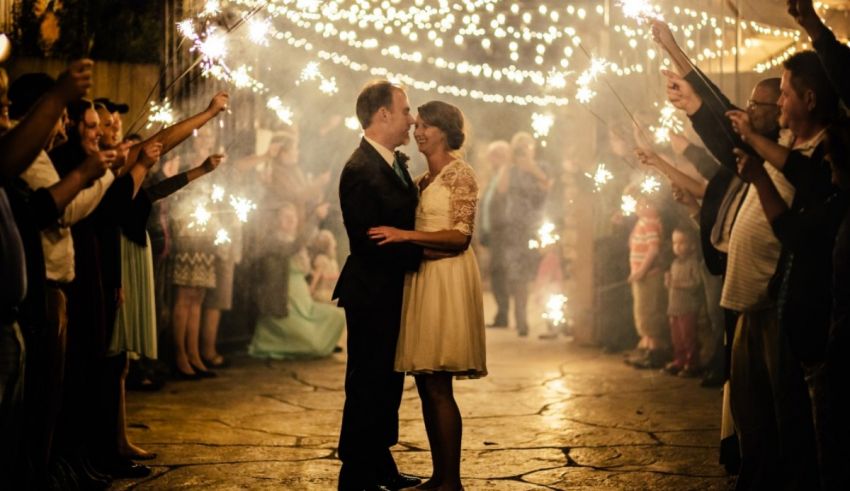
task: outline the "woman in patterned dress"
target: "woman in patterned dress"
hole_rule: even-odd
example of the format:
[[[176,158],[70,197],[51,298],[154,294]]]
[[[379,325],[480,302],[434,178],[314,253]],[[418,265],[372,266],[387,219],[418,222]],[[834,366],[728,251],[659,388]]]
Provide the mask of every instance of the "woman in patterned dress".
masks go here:
[[[433,473],[418,489],[463,490],[460,478],[460,458],[462,421],[452,388],[453,378],[478,378],[486,375],[483,305],[480,276],[475,255],[470,245],[477,204],[478,185],[472,168],[457,155],[465,139],[463,114],[458,108],[440,101],[433,101],[419,107],[414,135],[419,149],[426,157],[429,171],[415,181],[421,192],[414,231],[400,230],[389,227],[374,227],[369,235],[381,245],[396,242],[413,242],[426,248],[425,258],[418,271],[408,274],[405,279],[401,324],[394,369],[414,375],[422,404],[423,416],[431,450]]]

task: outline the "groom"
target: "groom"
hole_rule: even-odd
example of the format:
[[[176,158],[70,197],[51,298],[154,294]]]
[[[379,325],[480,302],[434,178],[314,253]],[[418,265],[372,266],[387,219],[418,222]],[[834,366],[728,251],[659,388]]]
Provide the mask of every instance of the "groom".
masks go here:
[[[338,490],[395,490],[420,484],[420,479],[399,473],[389,448],[398,442],[398,414],[403,388],[403,374],[393,371],[395,353],[400,324],[404,276],[405,272],[418,269],[423,252],[420,247],[405,243],[380,246],[366,234],[371,227],[384,225],[410,230],[414,228],[418,194],[405,164],[408,157],[392,150],[409,142],[409,130],[414,123],[406,93],[402,88],[385,81],[375,81],[366,86],[357,98],[356,113],[364,132],[363,138],[343,169],[340,184],[340,201],[351,252],[345,263],[333,295],[345,311],[348,333],[348,358],[345,382],[346,397],[338,452],[342,463]]]

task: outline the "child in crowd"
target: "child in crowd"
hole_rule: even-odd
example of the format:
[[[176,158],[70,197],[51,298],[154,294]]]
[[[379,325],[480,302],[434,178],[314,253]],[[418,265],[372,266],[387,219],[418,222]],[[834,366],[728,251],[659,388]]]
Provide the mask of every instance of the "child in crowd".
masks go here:
[[[333,303],[332,294],[340,272],[336,256],[337,243],[333,234],[328,230],[320,230],[314,239],[312,246],[311,277],[310,292],[313,299],[318,302],[325,303]]]
[[[661,252],[663,227],[657,206],[649,197],[640,195],[637,200],[636,214],[638,218],[629,237],[629,246],[630,274],[628,281],[631,285],[635,326],[640,339],[637,349],[625,362],[638,368],[662,368],[669,357],[669,334],[665,317],[666,303]]]
[[[665,366],[665,372],[689,377],[697,375],[699,363],[699,350],[697,334],[697,319],[703,298],[701,289],[702,283],[700,271],[701,265],[696,253],[695,240],[692,231],[682,226],[674,229],[672,236],[672,246],[675,257],[664,279],[668,292],[668,304],[667,311],[674,354],[674,359]]]

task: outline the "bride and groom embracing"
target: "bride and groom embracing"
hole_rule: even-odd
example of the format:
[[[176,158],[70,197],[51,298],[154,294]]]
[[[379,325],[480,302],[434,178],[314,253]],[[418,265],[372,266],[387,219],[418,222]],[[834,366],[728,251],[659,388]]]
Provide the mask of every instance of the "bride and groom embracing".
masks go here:
[[[420,106],[414,119],[405,89],[384,80],[368,84],[357,98],[356,113],[365,135],[343,169],[340,184],[340,201],[351,250],[333,294],[345,311],[348,333],[348,357],[345,381],[345,403],[338,451],[342,464],[339,480],[339,490],[427,489],[453,491],[462,489],[460,478],[461,416],[453,396],[452,383],[454,377],[478,378],[486,375],[483,309],[480,277],[474,253],[469,246],[473,230],[478,188],[472,168],[457,156],[465,138],[463,114],[457,107],[436,100]],[[398,443],[398,416],[405,372],[415,377],[432,457],[433,473],[426,482],[399,472],[389,448]],[[393,150],[409,142],[411,127],[415,125],[415,143],[428,162],[428,172],[413,180],[405,164],[409,157]]]

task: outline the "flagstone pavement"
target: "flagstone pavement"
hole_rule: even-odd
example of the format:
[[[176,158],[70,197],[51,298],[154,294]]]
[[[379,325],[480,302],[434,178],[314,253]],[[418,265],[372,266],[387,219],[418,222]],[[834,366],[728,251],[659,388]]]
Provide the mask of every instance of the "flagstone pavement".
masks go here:
[[[602,354],[597,348],[579,346],[569,340],[544,341],[532,337],[520,339],[513,330],[488,330],[488,378],[456,382],[456,394],[464,420],[462,473],[467,491],[647,489],[670,490],[725,490],[733,482],[718,463],[720,391],[700,387],[698,380],[673,377],[654,371],[638,371],[623,364],[621,355]],[[170,382],[161,393],[128,393],[128,419],[132,441],[158,454],[149,479],[116,481],[112,489],[258,489],[333,490],[340,465],[335,452],[343,402],[344,353],[325,360],[268,362],[239,357],[214,380]],[[426,477],[430,471],[428,447],[415,388],[408,378],[401,409],[400,442],[393,450],[401,471]]]

